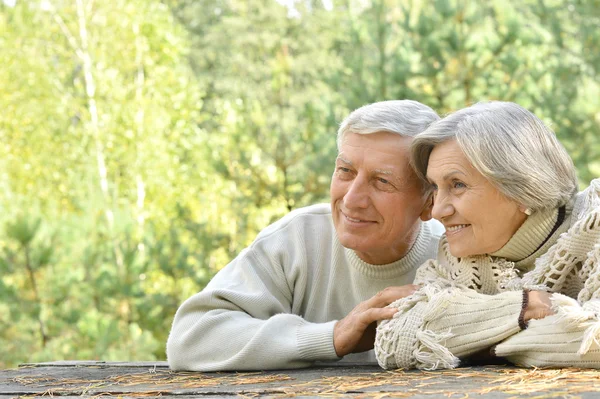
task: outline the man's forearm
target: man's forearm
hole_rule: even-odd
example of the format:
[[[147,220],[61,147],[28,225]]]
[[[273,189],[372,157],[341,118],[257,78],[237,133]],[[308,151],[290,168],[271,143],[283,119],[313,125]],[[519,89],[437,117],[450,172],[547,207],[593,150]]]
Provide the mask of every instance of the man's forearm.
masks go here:
[[[333,346],[333,327],[335,322],[323,323],[310,323],[295,315],[282,313],[265,320],[255,319],[242,312],[227,310],[213,310],[204,314],[187,311],[183,306],[175,320],[167,344],[167,355],[171,368],[179,370],[210,371],[237,370],[253,370],[298,368],[310,366],[316,360],[329,361],[338,359]]]

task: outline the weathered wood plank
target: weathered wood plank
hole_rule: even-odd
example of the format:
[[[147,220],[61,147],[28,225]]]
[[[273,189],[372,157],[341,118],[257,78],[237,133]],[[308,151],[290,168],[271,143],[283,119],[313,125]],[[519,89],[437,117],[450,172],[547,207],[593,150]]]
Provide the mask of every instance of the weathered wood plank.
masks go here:
[[[583,398],[599,397],[600,393],[600,372],[592,370],[532,370],[501,366],[476,367],[432,372],[416,371],[399,371],[387,372],[375,366],[353,366],[343,365],[296,370],[236,373],[198,373],[170,371],[163,362],[119,363],[95,362],[54,362],[46,364],[25,365],[17,369],[0,371],[0,398],[27,396],[32,397],[52,396],[71,397],[108,396],[131,397],[175,396],[179,398],[198,397],[206,398],[247,396],[258,397],[349,397],[353,398],[376,397],[396,397],[422,399],[429,399],[441,397],[462,398],[467,395],[498,399],[518,396],[561,397],[569,394]]]
[[[53,361],[55,362],[31,363],[20,364],[18,368],[32,367],[112,367],[119,368],[117,367],[138,368],[164,368],[168,369],[168,364],[166,361],[124,362],[88,361]]]

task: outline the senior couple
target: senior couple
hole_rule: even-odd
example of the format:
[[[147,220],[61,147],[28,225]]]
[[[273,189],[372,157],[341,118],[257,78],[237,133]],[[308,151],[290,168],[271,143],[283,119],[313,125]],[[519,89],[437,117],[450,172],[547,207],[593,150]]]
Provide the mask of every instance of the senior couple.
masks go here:
[[[586,190],[578,194],[575,166],[553,133],[538,117],[516,104],[503,102],[478,103],[441,119],[432,109],[413,100],[379,102],[355,110],[343,121],[338,132],[338,152],[331,183],[331,203],[297,209],[265,229],[201,291],[185,301],[177,311],[167,344],[168,362],[173,369],[205,371],[297,368],[330,361],[378,362],[384,368],[451,368],[483,352],[525,366],[571,366],[600,368],[600,271],[600,182],[594,180]]]

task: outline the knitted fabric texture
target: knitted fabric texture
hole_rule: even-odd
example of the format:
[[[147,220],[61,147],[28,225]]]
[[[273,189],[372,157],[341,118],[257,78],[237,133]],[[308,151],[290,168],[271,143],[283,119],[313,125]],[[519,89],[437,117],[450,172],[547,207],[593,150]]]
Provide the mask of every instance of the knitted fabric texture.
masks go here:
[[[549,249],[535,261],[535,268],[521,276],[514,263],[505,259],[488,256],[477,256],[457,259],[450,254],[447,240],[443,237],[440,243],[437,260],[431,260],[422,265],[417,272],[415,284],[424,284],[423,288],[410,297],[401,299],[388,306],[399,309],[392,319],[381,322],[378,327],[375,345],[375,352],[380,365],[385,368],[420,368],[431,369],[456,367],[459,363],[458,359],[497,344],[496,353],[520,364],[535,366],[554,365],[581,365],[600,368],[600,180],[594,180],[584,192],[577,195],[574,201],[570,218],[558,233]],[[551,298],[556,315],[540,320],[532,320],[526,330],[520,331],[518,320],[521,308],[521,293],[523,289],[544,290],[556,293]],[[445,310],[453,300],[452,309],[463,316],[452,321]],[[511,309],[502,314],[485,305],[500,301],[504,304],[497,309]],[[475,292],[483,296],[471,299]],[[554,340],[546,337],[555,333]],[[416,306],[424,301],[426,305]]]
[[[519,289],[518,278],[518,271],[515,267],[515,263],[504,259],[487,256],[477,256],[461,258],[456,258],[451,255],[447,239],[444,235],[440,241],[440,246],[438,252],[438,260],[431,260],[422,265],[416,272],[415,284],[437,284],[459,286],[463,288],[472,289],[485,294],[494,294],[511,289]]]
[[[398,308],[398,313],[408,315],[401,318],[397,318],[395,324],[385,321],[379,326],[375,344],[379,365],[384,368],[412,368],[416,367],[431,370],[441,367],[450,368],[458,366],[458,359],[442,345],[443,340],[450,337],[449,332],[434,333],[430,330],[420,329],[421,325],[437,317],[446,310],[449,304],[448,298],[451,293],[452,289],[444,289],[433,283],[424,287],[408,297],[394,302],[390,306]],[[406,313],[410,308],[414,312]]]
[[[561,235],[556,244],[552,246],[548,252],[537,260],[535,269],[523,276],[522,284],[526,287],[543,285],[553,292],[559,292],[578,299],[580,304],[586,302],[600,294],[600,179],[595,179],[573,208],[573,214],[578,216],[575,223],[566,234]]]
[[[412,295],[394,302],[391,306],[399,309],[391,320],[383,320],[378,327],[375,342],[375,352],[380,366],[384,368],[417,368],[429,370],[440,368],[452,368],[459,365],[459,357],[477,352],[483,347],[488,347],[520,330],[517,317],[521,309],[522,297],[521,291],[509,291],[493,296],[478,293],[474,290],[456,286],[443,286],[433,283],[424,286]]]
[[[511,336],[496,346],[494,351],[497,356],[501,356],[516,364],[529,367],[567,367],[600,368],[600,349],[594,339],[597,334],[597,328],[598,300],[592,300],[581,305],[575,300],[567,296],[556,293],[551,298],[556,314],[537,320],[530,320],[529,324],[527,329]]]

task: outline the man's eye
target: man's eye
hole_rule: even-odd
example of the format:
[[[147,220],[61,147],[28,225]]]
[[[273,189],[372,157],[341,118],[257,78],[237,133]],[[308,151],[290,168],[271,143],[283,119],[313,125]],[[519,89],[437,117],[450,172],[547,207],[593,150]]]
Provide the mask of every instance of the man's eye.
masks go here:
[[[345,173],[349,173],[350,171],[350,169],[345,167],[338,167],[338,171]]]
[[[385,184],[389,184],[389,181],[383,178],[378,178],[378,181],[381,183]]]

